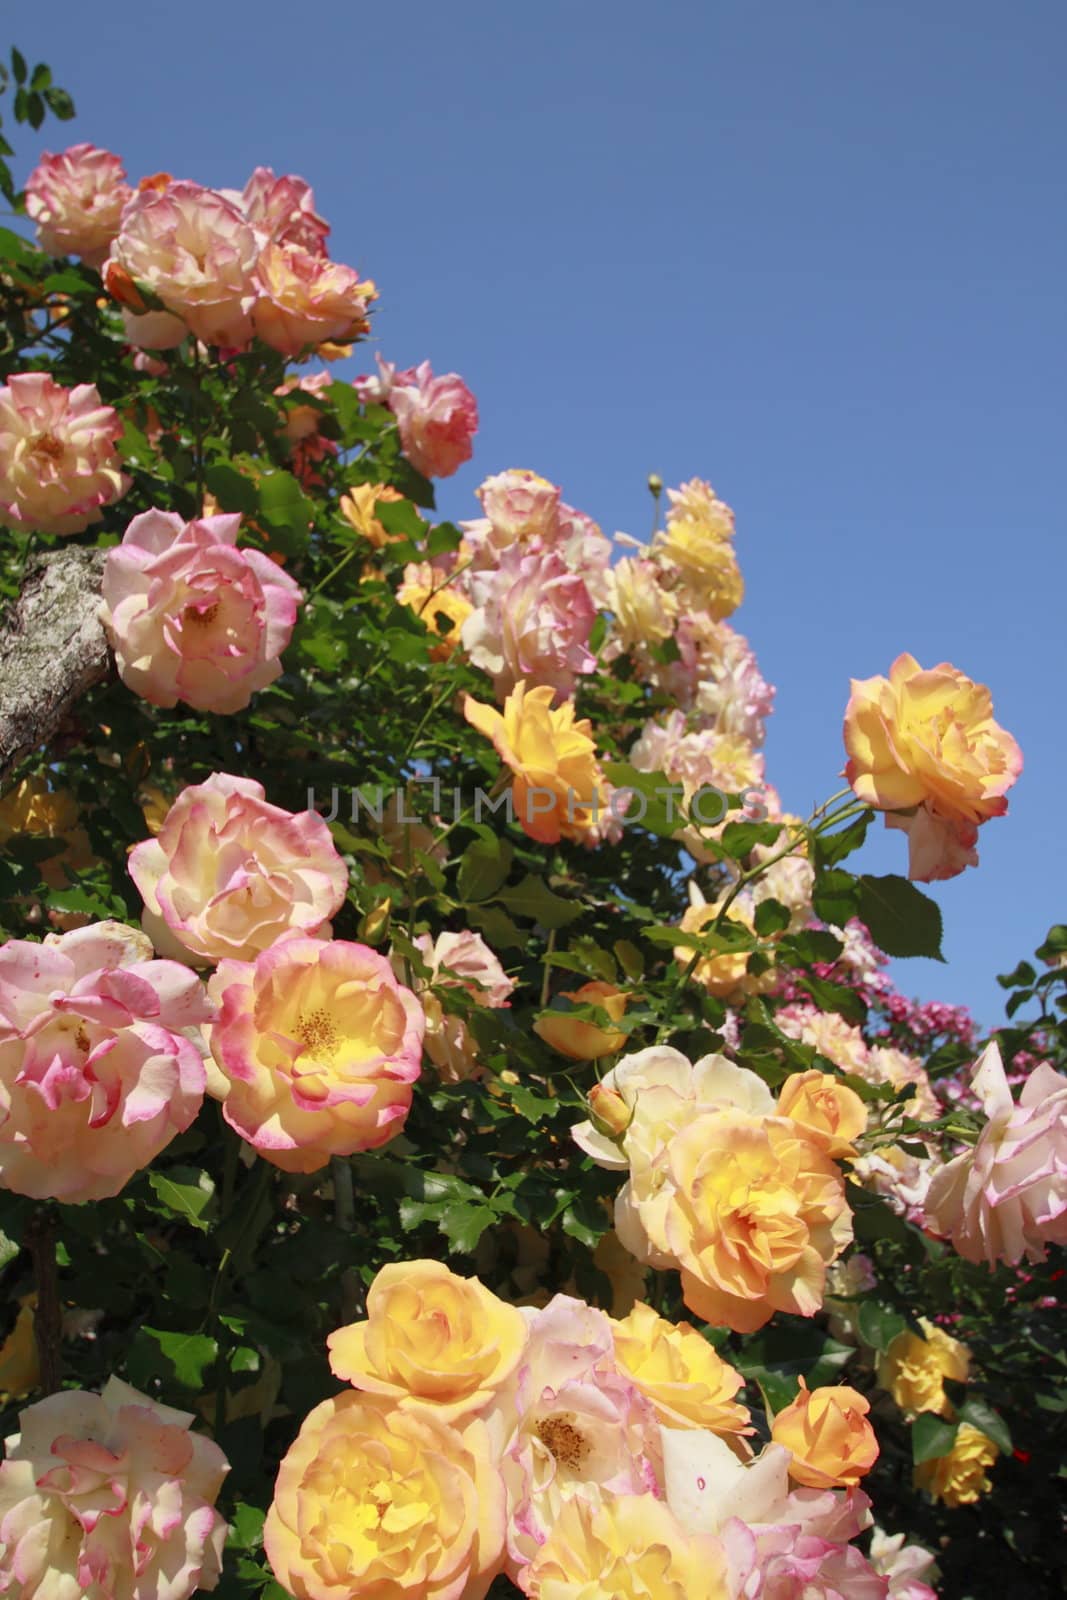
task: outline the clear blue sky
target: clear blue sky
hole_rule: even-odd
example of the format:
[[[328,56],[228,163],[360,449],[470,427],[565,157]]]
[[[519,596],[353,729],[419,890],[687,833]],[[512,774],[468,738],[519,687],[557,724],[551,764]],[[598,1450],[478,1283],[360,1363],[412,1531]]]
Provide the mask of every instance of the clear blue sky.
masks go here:
[[[968,1004],[989,1021],[1000,1013],[994,974],[1015,964],[1067,910],[1064,876],[1064,423],[1067,116],[1062,98],[1067,16],[1062,0],[759,0],[535,0],[420,0],[376,5],[229,0],[105,7],[65,1],[24,9],[15,37],[26,55],[46,58],[78,101],[78,121],[19,143],[18,173],[38,150],[85,138],[123,153],[133,178],[160,168],[216,186],[239,186],[257,163],[306,176],[333,226],[332,252],[374,277],[383,293],[376,334],[387,358],[462,372],[478,396],[482,419],[475,460],[440,496],[446,514],[469,516],[480,476],[516,464],[542,471],[605,527],[645,535],[651,518],[644,477],[707,477],[736,510],[748,595],[739,617],[779,695],[768,744],[769,773],[797,811],[836,789],[848,678],[882,672],[903,648],[928,665],[945,658],[992,687],[997,715],[1022,743],[1027,763],[1007,817],[982,829],[980,868],[933,889],[945,913],[947,966],[900,962],[897,977],[908,993]],[[861,859],[872,870],[903,870],[903,836],[880,837]]]

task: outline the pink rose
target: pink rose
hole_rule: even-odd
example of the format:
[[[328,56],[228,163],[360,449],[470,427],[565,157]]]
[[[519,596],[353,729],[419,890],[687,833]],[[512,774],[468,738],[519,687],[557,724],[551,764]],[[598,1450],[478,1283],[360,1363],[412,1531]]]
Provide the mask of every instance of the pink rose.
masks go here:
[[[62,935],[49,934],[41,944],[12,940],[0,947],[0,1184],[18,1193],[76,1203],[113,1196],[194,1120],[203,1099],[205,1076],[200,1052],[184,1033],[212,1015],[202,985],[188,969],[174,962],[153,960],[148,938],[123,924],[103,921]]]
[[[241,193],[225,191],[225,198],[233,203],[260,238],[260,242],[292,243],[315,255],[325,256],[330,225],[315,211],[314,193],[306,181],[295,175],[276,176],[270,167],[256,167]]]
[[[219,514],[185,524],[177,514],[152,509],[132,519],[121,545],[109,550],[104,573],[100,616],[115,652],[119,674],[129,688],[153,704],[172,708],[179,700],[200,710],[229,714],[247,707],[253,694],[281,675],[280,653],[287,647],[303,595],[295,581],[259,550],[235,548],[241,516]]]
[[[524,542],[537,538],[551,544],[559,532],[560,489],[527,469],[510,469],[486,479],[476,492],[492,530],[492,542],[499,550],[518,541]]]
[[[124,426],[113,407],[102,405],[94,385],[79,385],[68,391],[44,373],[13,374],[0,390],[0,522],[5,526],[61,535],[77,534],[101,519],[101,508],[124,495],[132,482],[122,471],[115,446]]]
[[[976,1144],[934,1174],[926,1199],[926,1222],[932,1230],[948,1238],[964,1259],[989,1264],[1044,1260],[1047,1244],[1067,1244],[1067,1079],[1042,1062],[1030,1073],[1017,1104],[1013,1100],[998,1048],[996,1041],[988,1045],[974,1066],[970,1083],[989,1119]]]
[[[256,289],[254,276],[258,251],[256,236],[237,208],[219,194],[192,182],[180,181],[161,189],[146,186],[127,206],[103,276],[109,292],[136,312],[144,308],[130,300],[129,282],[149,289],[181,324],[206,344],[235,349],[246,349],[252,337],[251,311]],[[161,348],[179,340],[166,336],[157,314],[143,341],[149,348]],[[138,330],[136,317],[127,326],[135,343]]]
[[[477,932],[465,929],[459,932],[443,932],[433,942],[427,933],[414,942],[431,972],[425,979],[416,978],[413,984],[426,1016],[425,1052],[445,1080],[454,1082],[466,1079],[480,1066],[476,1044],[462,1015],[445,1009],[438,995],[442,989],[461,989],[480,1005],[495,1009],[508,1007],[516,981],[508,977],[496,956]],[[402,970],[398,955],[391,958],[395,970]]]
[[[211,1080],[211,1091],[221,1096],[225,1120],[271,1163],[289,1172],[313,1172],[326,1165],[330,1157],[378,1148],[399,1132],[410,1108],[413,1082],[419,1077],[424,1018],[416,996],[398,983],[386,958],[365,946],[348,942],[286,937],[251,962],[222,961],[209,989],[221,1003],[221,1017],[209,1036],[218,1072]]]
[[[351,341],[368,331],[368,303],[377,297],[373,283],[361,281],[355,271],[292,243],[268,243],[259,256],[257,272],[259,294],[254,307],[255,332],[264,343],[289,358],[298,358],[306,348],[334,340]]]
[[[950,823],[923,804],[910,813],[885,812],[886,828],[903,830],[907,835],[909,847],[908,878],[918,882],[943,881],[957,876],[969,866],[978,866],[979,860],[975,846],[978,836],[978,826],[964,821]]]
[[[537,551],[524,555],[518,545],[505,550],[496,572],[475,574],[469,587],[477,608],[462,626],[462,642],[474,663],[492,675],[498,700],[504,701],[520,679],[532,686],[551,684],[562,700],[573,696],[577,676],[594,672],[597,661],[587,647],[596,612],[583,580],[568,569],[556,551]]]
[[[78,1595],[95,1600],[188,1600],[198,1590],[212,1590],[218,1582],[227,1527],[214,1505],[229,1464],[218,1445],[191,1430],[192,1415],[161,1405],[112,1376],[99,1395],[71,1389],[54,1394],[21,1412],[18,1432],[6,1438],[7,1458],[0,1468],[0,1568],[9,1600],[69,1600]]]
[[[133,192],[125,181],[126,173],[119,157],[89,143],[79,143],[58,154],[45,151],[26,183],[25,201],[27,214],[35,224],[40,248],[55,256],[78,255],[87,266],[100,268],[119,229],[122,211]]]
[[[476,399],[458,374],[450,373],[435,377],[428,362],[423,362],[411,372],[396,375],[386,401],[396,417],[403,453],[419,473],[428,478],[452,476],[473,454],[473,437],[479,427]]]
[[[184,789],[170,809],[157,835],[132,849],[128,868],[146,903],[142,922],[158,950],[197,966],[228,958],[249,961],[289,931],[329,937],[329,920],[343,903],[349,875],[322,818],[310,810],[297,816],[267,802],[260,783],[217,772],[204,783]]]

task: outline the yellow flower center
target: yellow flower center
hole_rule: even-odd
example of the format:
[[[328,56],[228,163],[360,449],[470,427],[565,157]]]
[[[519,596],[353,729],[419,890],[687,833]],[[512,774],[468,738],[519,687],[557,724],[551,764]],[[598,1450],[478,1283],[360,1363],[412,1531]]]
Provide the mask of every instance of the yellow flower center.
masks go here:
[[[559,1464],[572,1470],[579,1470],[590,1453],[590,1443],[575,1425],[572,1413],[560,1413],[543,1419],[537,1425],[536,1432],[538,1437]]]

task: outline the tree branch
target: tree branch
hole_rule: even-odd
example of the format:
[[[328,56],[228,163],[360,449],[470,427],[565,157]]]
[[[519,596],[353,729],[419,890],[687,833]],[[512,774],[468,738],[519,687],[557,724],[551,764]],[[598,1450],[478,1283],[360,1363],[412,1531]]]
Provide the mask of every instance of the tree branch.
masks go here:
[[[18,762],[38,747],[50,741],[77,700],[109,674],[110,660],[105,634],[97,616],[105,551],[72,546],[41,558],[31,571],[21,593],[0,622],[0,782],[5,782]]]

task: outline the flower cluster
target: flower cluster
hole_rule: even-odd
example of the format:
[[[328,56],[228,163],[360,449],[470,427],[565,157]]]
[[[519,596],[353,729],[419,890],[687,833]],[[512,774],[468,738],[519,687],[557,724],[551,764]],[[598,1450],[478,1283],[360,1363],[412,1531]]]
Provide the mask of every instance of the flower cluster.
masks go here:
[[[885,1596],[885,1585],[849,1540],[869,1524],[867,1501],[856,1485],[877,1454],[861,1397],[846,1388],[802,1391],[792,1412],[775,1419],[784,1437],[753,1455],[748,1410],[735,1399],[743,1380],[692,1327],[670,1324],[641,1302],[621,1321],[561,1293],[540,1310],[509,1307],[478,1282],[425,1259],[383,1267],[368,1292],[366,1318],[329,1335],[330,1366],[352,1388],[312,1411],[282,1464],[265,1530],[265,1549],[279,1581],[303,1600],[388,1590],[417,1597],[482,1595],[501,1571],[531,1597],[648,1594],[721,1600],[778,1594],[782,1583],[821,1582],[827,1595],[837,1573],[847,1573],[857,1595]]]

